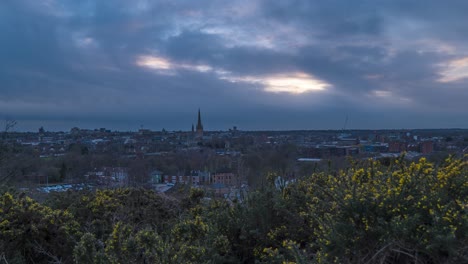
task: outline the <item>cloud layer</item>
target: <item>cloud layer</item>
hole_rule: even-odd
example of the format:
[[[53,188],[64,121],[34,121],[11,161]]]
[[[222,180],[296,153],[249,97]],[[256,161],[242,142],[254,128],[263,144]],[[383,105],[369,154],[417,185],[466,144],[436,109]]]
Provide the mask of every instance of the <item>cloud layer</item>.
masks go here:
[[[39,125],[52,130],[68,130],[71,126],[102,127],[124,130],[136,130],[142,125],[154,129],[188,130],[195,120],[197,108],[201,108],[207,130],[224,129],[236,125],[242,129],[339,129],[347,115],[352,128],[468,127],[468,47],[467,1],[455,0],[448,3],[436,0],[418,1],[376,1],[372,0],[342,1],[335,0],[319,1],[300,0],[288,1],[246,0],[229,1],[203,0],[199,1],[139,0],[131,1],[5,0],[0,3],[0,113],[18,120],[20,130],[36,130]]]

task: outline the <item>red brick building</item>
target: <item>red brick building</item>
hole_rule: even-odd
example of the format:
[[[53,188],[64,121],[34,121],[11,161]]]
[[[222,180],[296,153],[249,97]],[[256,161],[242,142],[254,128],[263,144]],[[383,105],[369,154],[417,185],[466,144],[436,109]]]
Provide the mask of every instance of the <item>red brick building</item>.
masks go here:
[[[420,147],[420,152],[423,154],[428,154],[432,153],[434,149],[434,145],[432,141],[423,141],[425,142],[421,142]]]
[[[214,173],[216,174],[212,174],[211,181],[212,184],[222,184],[230,186],[235,185],[237,185],[238,181],[238,177],[233,173]]]
[[[176,176],[164,175],[164,183],[170,183],[177,184],[175,183],[190,184],[199,185],[200,183],[200,177],[198,176],[181,176],[183,175]]]
[[[390,153],[398,153],[403,152],[407,150],[407,145],[406,143],[394,141],[395,142],[390,142],[389,145],[388,149]]]

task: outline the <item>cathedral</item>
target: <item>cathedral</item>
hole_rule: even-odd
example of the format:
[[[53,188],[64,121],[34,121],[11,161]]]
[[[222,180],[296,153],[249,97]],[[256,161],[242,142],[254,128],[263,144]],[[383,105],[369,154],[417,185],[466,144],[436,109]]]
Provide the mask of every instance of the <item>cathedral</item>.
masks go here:
[[[195,137],[200,139],[203,138],[203,125],[202,125],[200,109],[198,111],[198,119],[196,128],[196,132]],[[195,133],[195,129],[193,123],[192,126],[192,133]]]

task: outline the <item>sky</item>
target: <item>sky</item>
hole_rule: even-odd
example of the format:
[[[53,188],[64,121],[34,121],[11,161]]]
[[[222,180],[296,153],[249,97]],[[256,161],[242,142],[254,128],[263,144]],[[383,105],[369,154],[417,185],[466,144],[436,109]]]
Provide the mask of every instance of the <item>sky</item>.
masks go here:
[[[154,130],[190,130],[200,107],[205,130],[226,130],[234,126],[244,130],[342,129],[348,116],[347,129],[468,128],[468,1],[464,0],[355,0],[351,1],[339,0],[118,0],[1,0],[0,5],[0,118],[17,120],[16,131],[36,131],[41,126],[50,131],[66,131],[75,126],[82,128],[106,128],[114,130],[137,130],[141,127]]]

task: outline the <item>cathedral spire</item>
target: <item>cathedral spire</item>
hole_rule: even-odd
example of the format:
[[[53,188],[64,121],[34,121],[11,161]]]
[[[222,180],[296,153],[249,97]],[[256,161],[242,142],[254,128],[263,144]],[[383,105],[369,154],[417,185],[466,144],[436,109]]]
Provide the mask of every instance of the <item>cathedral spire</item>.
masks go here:
[[[200,108],[198,111],[198,117],[197,128],[196,126],[198,132],[198,130],[203,130],[203,126],[201,121],[201,117]]]
[[[198,138],[202,138],[203,136],[203,125],[202,125],[200,109],[198,111],[198,120],[196,128],[196,133]]]

